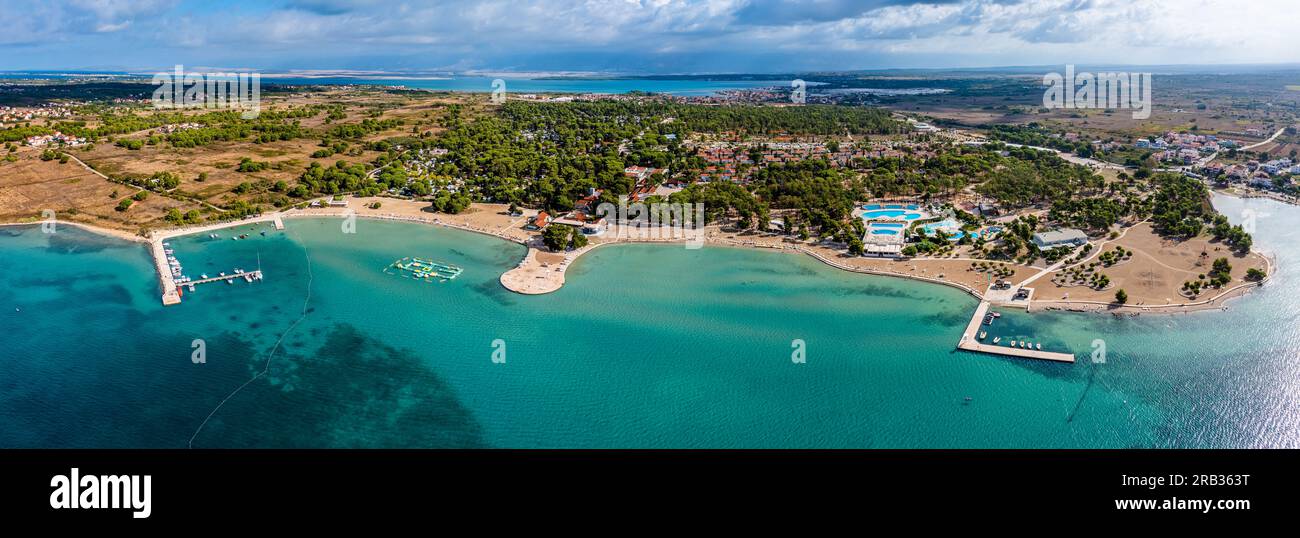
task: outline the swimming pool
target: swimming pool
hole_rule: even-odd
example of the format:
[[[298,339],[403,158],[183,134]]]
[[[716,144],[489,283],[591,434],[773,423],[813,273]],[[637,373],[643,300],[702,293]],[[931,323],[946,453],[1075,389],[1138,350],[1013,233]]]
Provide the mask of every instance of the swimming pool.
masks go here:
[[[923,217],[922,213],[900,209],[876,209],[865,211],[862,215],[863,218],[868,220],[881,219],[905,220],[912,221]]]
[[[966,236],[969,236],[974,239],[979,237],[979,232],[965,232],[960,229],[960,225],[956,220],[950,219],[946,219],[941,221],[932,223],[928,223],[921,226],[922,233],[927,236],[932,236],[936,235],[936,231],[943,231],[947,236],[950,241],[956,241]]]
[[[913,211],[919,210],[919,206],[915,204],[868,204],[861,207],[866,210],[895,209],[905,209]]]
[[[903,234],[906,224],[895,222],[867,222],[867,232],[864,239],[870,243],[875,244],[893,244],[900,243],[903,238]]]

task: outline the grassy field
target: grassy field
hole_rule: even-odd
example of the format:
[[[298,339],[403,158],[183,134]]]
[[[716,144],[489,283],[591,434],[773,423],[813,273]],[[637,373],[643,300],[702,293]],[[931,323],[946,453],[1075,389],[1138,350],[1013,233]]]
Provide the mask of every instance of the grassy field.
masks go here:
[[[208,218],[239,201],[274,207],[297,202],[271,189],[278,181],[291,186],[313,161],[329,166],[340,160],[350,163],[369,163],[382,153],[367,148],[368,143],[399,137],[429,136],[441,130],[448,105],[460,104],[466,117],[479,113],[486,107],[484,96],[342,88],[295,93],[279,92],[263,99],[263,111],[280,111],[318,106],[323,112],[282,122],[298,122],[301,137],[262,143],[250,139],[214,142],[196,147],[174,147],[158,127],[115,135],[92,144],[63,150],[114,180],[105,180],[74,162],[41,161],[41,149],[22,147],[14,154],[18,162],[0,162],[0,214],[6,221],[37,217],[43,209],[52,209],[61,216],[129,231],[169,225],[163,218],[172,207],[184,212],[196,210]],[[123,212],[115,210],[120,201],[140,189],[119,182],[148,178],[163,171],[181,178],[178,188],[152,193]],[[402,125],[340,140],[327,136],[330,128],[359,124],[366,120],[400,120]],[[101,125],[98,116],[88,114],[80,117],[36,120],[30,123],[52,127],[59,121],[83,121],[88,129]],[[331,143],[346,142],[347,150],[325,157],[313,157],[327,138]],[[157,144],[128,149],[114,143],[123,140],[146,140],[153,137]],[[264,169],[245,173],[237,170],[243,158],[266,164]],[[150,110],[138,106],[131,110],[138,115],[150,115]],[[211,111],[185,111],[187,118]],[[253,187],[236,193],[242,183]]]
[[[0,220],[9,222],[41,219],[44,210],[51,210],[60,219],[131,231],[162,225],[165,213],[172,207],[185,209],[186,204],[160,196],[150,195],[143,201],[134,202],[126,211],[115,210],[120,201],[135,194],[139,189],[107,181],[74,162],[44,161],[39,158],[39,151],[32,149],[19,150],[19,161],[0,165]]]

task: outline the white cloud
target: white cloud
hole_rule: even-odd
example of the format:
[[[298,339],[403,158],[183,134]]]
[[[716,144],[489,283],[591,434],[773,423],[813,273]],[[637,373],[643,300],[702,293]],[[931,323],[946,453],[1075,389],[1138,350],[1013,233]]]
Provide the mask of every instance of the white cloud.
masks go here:
[[[455,66],[481,68],[524,67],[581,69],[650,66],[666,70],[732,70],[760,65],[769,70],[856,68],[924,62],[921,66],[1092,63],[1300,62],[1300,32],[1296,32],[1289,0],[1258,0],[1247,3],[1225,0],[938,0],[926,3],[906,0],[463,0],[289,0],[269,7],[253,0],[223,3],[221,10],[173,0],[54,0],[18,8],[14,0],[0,0],[0,12],[13,29],[0,36],[0,47],[60,42],[73,51],[93,33],[110,33],[123,43],[139,40],[129,52],[144,60],[169,65],[175,56],[254,63],[297,63],[299,67],[339,67],[339,63],[392,63],[410,67]],[[85,46],[87,55],[114,53],[102,39]]]

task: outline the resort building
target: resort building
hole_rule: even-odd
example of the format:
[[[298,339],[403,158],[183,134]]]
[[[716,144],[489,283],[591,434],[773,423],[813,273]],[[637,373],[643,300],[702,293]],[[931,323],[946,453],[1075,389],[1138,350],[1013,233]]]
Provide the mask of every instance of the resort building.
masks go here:
[[[905,241],[905,232],[906,224],[897,222],[884,222],[875,221],[867,223],[863,238],[864,248],[864,253],[869,256],[896,257],[900,255]]]
[[[1032,238],[1033,242],[1041,249],[1048,249],[1063,246],[1080,246],[1087,242],[1087,235],[1082,231],[1075,229],[1064,228],[1058,230],[1035,233]]]
[[[532,230],[539,230],[543,229],[550,224],[552,219],[548,213],[544,211],[538,213],[538,215],[525,226],[525,229]]]
[[[586,235],[599,235],[604,233],[608,228],[608,222],[605,218],[586,214],[581,212],[576,211],[551,221],[550,223],[564,225],[576,228]]]
[[[576,211],[589,213],[594,212],[598,204],[600,196],[604,192],[601,189],[591,188],[585,197],[575,202],[574,210]]]

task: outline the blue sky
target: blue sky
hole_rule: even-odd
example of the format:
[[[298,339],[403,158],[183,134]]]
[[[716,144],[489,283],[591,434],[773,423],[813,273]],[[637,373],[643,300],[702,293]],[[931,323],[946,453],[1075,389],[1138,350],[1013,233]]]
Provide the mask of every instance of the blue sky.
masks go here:
[[[677,73],[810,71],[910,67],[961,67],[1082,64],[1300,63],[1300,29],[1291,0],[944,0],[924,2],[901,0],[422,0],[229,0],[200,2],[179,0],[0,0],[0,70],[45,69],[88,69],[154,71],[180,63],[193,68],[278,70],[370,70]]]

